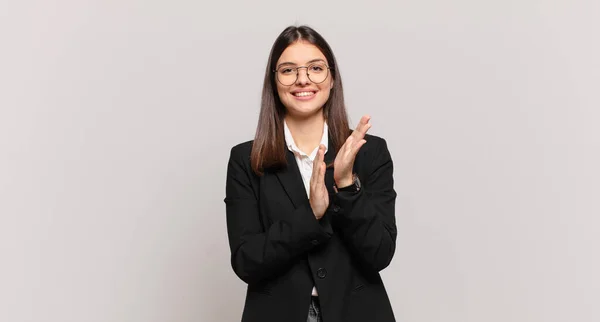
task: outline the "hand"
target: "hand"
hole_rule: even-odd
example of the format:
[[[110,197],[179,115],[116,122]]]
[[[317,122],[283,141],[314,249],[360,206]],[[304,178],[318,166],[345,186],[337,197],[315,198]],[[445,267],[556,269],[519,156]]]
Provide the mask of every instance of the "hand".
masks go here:
[[[360,149],[366,142],[364,138],[366,133],[371,127],[370,120],[370,116],[366,115],[361,118],[358,125],[351,135],[350,135],[337,153],[334,163],[334,180],[337,187],[345,187],[351,185],[353,182],[353,166],[356,155]]]
[[[317,154],[313,162],[313,169],[310,181],[310,191],[309,202],[314,214],[317,219],[321,219],[325,213],[327,208],[329,205],[329,196],[328,191],[325,185],[325,175],[326,165],[324,161],[325,147],[322,143],[319,147]]]

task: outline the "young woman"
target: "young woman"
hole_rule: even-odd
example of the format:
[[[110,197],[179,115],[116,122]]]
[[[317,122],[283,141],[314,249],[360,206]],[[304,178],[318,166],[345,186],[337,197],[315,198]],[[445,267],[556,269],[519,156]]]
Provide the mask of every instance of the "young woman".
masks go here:
[[[394,315],[379,272],[389,265],[394,253],[396,237],[395,208],[396,193],[393,187],[393,165],[385,140],[366,133],[371,126],[369,116],[363,116],[354,132],[349,128],[343,95],[342,81],[332,50],[320,34],[306,26],[285,28],[276,40],[271,51],[264,80],[261,109],[255,139],[232,148],[228,165],[225,197],[228,235],[231,252],[231,264],[236,275],[248,285],[242,322],[302,322],[309,321],[340,322],[394,322]]]

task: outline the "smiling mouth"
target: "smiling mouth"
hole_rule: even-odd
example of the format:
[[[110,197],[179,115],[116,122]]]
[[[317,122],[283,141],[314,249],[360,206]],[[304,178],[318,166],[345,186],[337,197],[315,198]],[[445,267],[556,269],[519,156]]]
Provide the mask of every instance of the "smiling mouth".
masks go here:
[[[308,92],[299,92],[293,93],[294,96],[299,97],[306,97],[314,95],[317,92],[310,91],[306,91]]]

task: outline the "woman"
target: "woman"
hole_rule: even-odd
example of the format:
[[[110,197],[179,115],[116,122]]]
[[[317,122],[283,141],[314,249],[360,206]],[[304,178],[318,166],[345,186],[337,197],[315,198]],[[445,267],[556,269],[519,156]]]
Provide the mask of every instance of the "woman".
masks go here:
[[[394,211],[396,195],[393,186],[393,165],[386,143],[382,138],[365,134],[371,126],[369,116],[363,116],[355,130],[349,129],[340,74],[333,53],[326,41],[314,30],[305,26],[285,28],[276,40],[271,51],[264,81],[261,110],[255,139],[232,147],[227,173],[225,201],[232,267],[237,276],[248,284],[242,322],[302,322],[309,321],[340,322],[382,322],[395,321],[392,309],[379,272],[390,264],[395,250],[396,228]]]

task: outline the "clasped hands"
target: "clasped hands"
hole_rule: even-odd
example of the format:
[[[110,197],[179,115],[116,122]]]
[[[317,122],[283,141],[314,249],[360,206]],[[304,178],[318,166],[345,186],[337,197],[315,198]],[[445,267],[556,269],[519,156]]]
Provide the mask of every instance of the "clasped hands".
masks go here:
[[[370,122],[370,116],[365,115],[361,119],[355,131],[350,135],[337,153],[334,163],[334,180],[337,187],[345,187],[353,184],[353,167],[354,161],[359,150],[367,142],[364,138],[367,132],[371,126]],[[325,177],[326,165],[324,161],[325,147],[322,143],[319,147],[317,154],[313,162],[313,169],[310,181],[310,191],[309,202],[315,216],[318,219],[322,218],[326,211],[329,205],[329,196],[328,191],[325,185]]]

